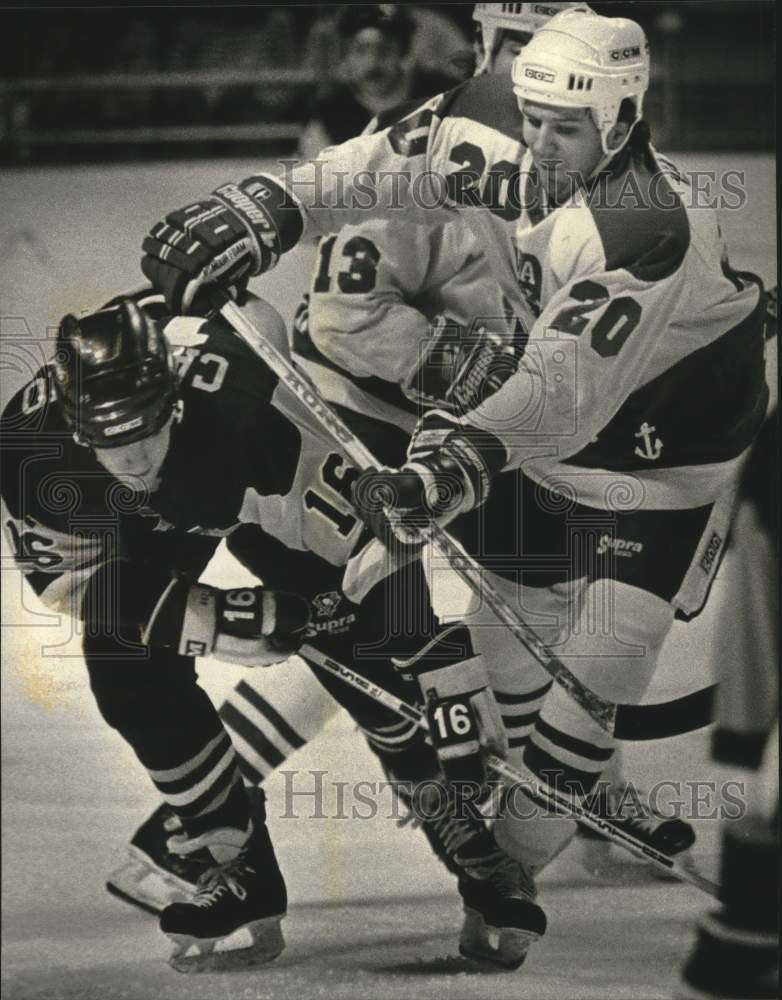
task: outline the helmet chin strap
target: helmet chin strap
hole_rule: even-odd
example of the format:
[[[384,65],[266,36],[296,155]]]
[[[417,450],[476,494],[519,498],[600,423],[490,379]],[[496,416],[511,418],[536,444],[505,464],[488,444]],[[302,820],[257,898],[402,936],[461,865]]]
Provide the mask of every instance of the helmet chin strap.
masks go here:
[[[595,123],[600,132],[601,144],[604,154],[598,162],[590,175],[590,180],[604,170],[615,156],[625,148],[629,141],[636,123],[639,119],[636,118],[632,123],[628,123],[628,129],[624,138],[620,144],[614,148],[608,149],[607,143],[608,134],[616,127],[618,121],[610,128],[604,132],[595,120]],[[593,122],[595,119],[595,115],[592,111]]]

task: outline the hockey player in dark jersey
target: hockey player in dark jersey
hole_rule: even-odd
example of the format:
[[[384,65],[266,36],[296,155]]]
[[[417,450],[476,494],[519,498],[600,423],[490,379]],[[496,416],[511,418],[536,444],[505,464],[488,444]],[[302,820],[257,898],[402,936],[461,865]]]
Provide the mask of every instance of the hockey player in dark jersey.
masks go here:
[[[346,495],[357,472],[293,418],[285,389],[222,319],[176,318],[167,325],[180,346],[171,353],[154,317],[164,320],[157,297],[141,294],[61,325],[57,358],[18,393],[4,414],[4,498],[11,513],[6,525],[20,565],[45,603],[84,618],[98,641],[85,643],[85,657],[100,710],[136,751],[178,822],[170,824],[170,850],[196,863],[165,866],[168,877],[188,898],[194,870],[203,873],[193,896],[164,909],[160,927],[178,943],[172,962],[181,971],[224,963],[266,961],[283,948],[279,925],[286,892],[259,812],[249,839],[239,824],[248,800],[237,774],[235,754],[207,697],[195,683],[193,656],[209,655],[250,666],[280,661],[297,648],[302,637],[338,660],[356,661],[356,649],[366,646],[365,672],[381,671],[380,682],[410,701],[416,694],[390,663],[391,656],[407,659],[435,629],[428,605],[398,601],[402,589],[426,596],[418,564],[412,564],[402,585],[392,576],[356,606],[340,592],[344,563],[363,528]],[[487,946],[481,957],[515,968],[524,958],[531,924],[544,931],[543,912],[519,890],[525,874],[498,846],[475,809],[457,810],[454,802],[423,820],[424,831],[441,860],[455,873],[472,921],[500,929],[500,949]],[[439,779],[439,759],[417,728],[324,674],[323,681],[350,711],[409,803],[419,782]],[[195,582],[222,536],[233,554],[268,585],[285,581],[285,589],[243,588],[219,592]],[[244,925],[256,935],[253,949],[217,959],[209,956],[216,941]],[[270,339],[284,340],[282,322],[270,307],[252,299],[247,306]],[[67,511],[42,499],[41,482],[60,496],[69,488],[77,499]],[[243,738],[246,728],[228,704],[221,714],[231,733]],[[116,594],[120,614],[107,613]],[[405,619],[390,622],[389,606]],[[169,737],[171,717],[182,721]]]
[[[5,525],[19,566],[45,604],[84,621],[84,655],[92,689],[103,718],[128,742],[181,825],[180,847],[200,860],[209,886],[202,912],[211,918],[211,938],[223,936],[227,923],[250,928],[254,943],[242,956],[249,963],[267,961],[283,950],[280,921],[286,910],[286,888],[265,826],[263,802],[253,816],[230,740],[210,700],[196,682],[194,656],[212,655],[230,662],[255,665],[282,661],[299,647],[310,610],[301,598],[258,587],[221,590],[196,583],[225,529],[233,525],[245,488],[236,471],[240,467],[262,495],[287,489],[295,464],[295,440],[286,422],[268,405],[275,378],[245,378],[241,344],[223,335],[217,352],[208,349],[221,332],[212,328],[199,338],[208,348],[182,353],[178,375],[168,346],[153,317],[155,303],[124,298],[82,318],[67,315],[60,327],[55,358],[15,395],[2,415],[3,497],[8,513]],[[267,458],[258,428],[291,446]],[[162,921],[162,929],[184,941],[175,913]],[[242,905],[230,886],[243,885]]]

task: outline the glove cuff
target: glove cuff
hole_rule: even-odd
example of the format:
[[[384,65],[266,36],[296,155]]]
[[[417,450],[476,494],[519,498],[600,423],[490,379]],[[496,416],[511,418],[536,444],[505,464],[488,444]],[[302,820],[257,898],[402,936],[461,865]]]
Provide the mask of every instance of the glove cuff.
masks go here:
[[[202,657],[213,650],[217,626],[217,593],[215,589],[201,584],[194,584],[189,587],[181,629],[178,651],[179,655]]]
[[[439,473],[450,476],[450,483],[443,483],[445,493],[453,491],[454,471],[461,480],[465,495],[462,504],[464,511],[479,506],[487,499],[492,478],[501,471],[508,461],[508,453],[501,440],[489,431],[458,423],[450,414],[442,410],[431,410],[422,417],[408,449],[408,463],[429,486]],[[426,478],[420,470],[424,465],[427,472]]]
[[[280,257],[279,242],[273,222],[265,208],[254,201],[240,186],[233,183],[227,183],[212,192],[212,196],[241,219],[252,241],[254,265],[251,274],[256,276],[275,267]]]
[[[242,219],[253,240],[255,261],[254,276],[275,268],[281,254],[294,247],[303,233],[303,219],[300,209],[292,200],[288,191],[273,178],[264,176],[254,176],[243,180],[240,184],[226,183],[212,192],[213,197],[229,208]]]
[[[217,590],[201,584],[193,584],[185,580],[174,578],[162,593],[142,633],[142,640],[147,646],[174,649],[182,656],[203,656],[211,652],[214,647],[217,624]]]
[[[481,506],[488,498],[492,479],[503,467],[507,461],[507,452],[498,438],[488,432],[466,427],[452,432],[446,439],[442,450],[459,468],[472,491],[472,502],[467,505],[467,510]]]

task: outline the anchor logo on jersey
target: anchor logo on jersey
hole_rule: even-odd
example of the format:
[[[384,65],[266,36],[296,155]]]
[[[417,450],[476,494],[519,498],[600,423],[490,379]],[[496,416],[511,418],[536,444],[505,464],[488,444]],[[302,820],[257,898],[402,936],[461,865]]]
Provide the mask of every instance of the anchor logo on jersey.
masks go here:
[[[327,592],[316,595],[313,599],[312,603],[319,617],[323,617],[332,618],[334,615],[341,601],[341,595],[337,592]]]
[[[663,443],[659,438],[655,438],[652,442],[652,435],[656,432],[656,427],[644,421],[639,430],[634,437],[643,439],[643,448],[639,446],[635,446],[634,453],[639,457],[649,461],[653,461],[659,458],[663,448]]]

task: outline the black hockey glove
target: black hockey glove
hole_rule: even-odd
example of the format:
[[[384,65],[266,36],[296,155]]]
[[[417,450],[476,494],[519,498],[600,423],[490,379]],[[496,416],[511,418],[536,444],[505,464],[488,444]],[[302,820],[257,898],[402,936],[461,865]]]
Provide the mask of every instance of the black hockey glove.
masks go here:
[[[303,223],[298,210],[286,201],[286,191],[271,179],[251,177],[239,184],[227,183],[215,190],[211,196],[171,213],[153,228],[143,243],[142,271],[155,288],[164,295],[169,309],[175,314],[187,311],[199,290],[210,283],[223,289],[241,288],[250,277],[265,272],[275,266],[281,253],[293,246],[301,234]]]
[[[143,640],[147,645],[174,648],[180,655],[202,657],[211,655],[220,660],[251,667],[269,665],[280,662],[297,652],[303,641],[303,633],[310,619],[309,603],[297,594],[273,591],[262,587],[247,587],[224,590],[174,579],[158,602],[144,631]]]
[[[492,434],[463,426],[446,412],[434,410],[427,413],[419,422],[408,449],[408,463],[401,469],[368,470],[359,477],[354,485],[354,504],[359,514],[381,541],[388,545],[394,539],[405,545],[421,545],[429,538],[432,518],[444,526],[459,515],[484,503],[488,496],[491,477],[502,468],[507,458],[504,447]]]
[[[419,366],[402,389],[410,400],[426,407],[439,407],[460,416],[479,405],[485,398],[498,390],[517,369],[518,360],[511,346],[504,346],[499,336],[492,334],[484,327],[468,330],[444,315],[438,315],[433,322],[431,339],[427,343]]]

